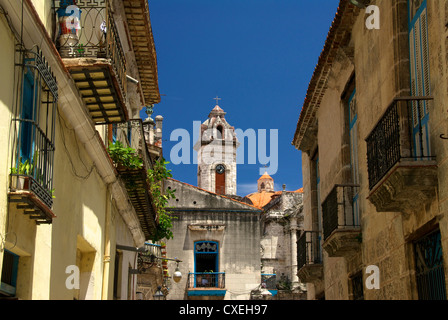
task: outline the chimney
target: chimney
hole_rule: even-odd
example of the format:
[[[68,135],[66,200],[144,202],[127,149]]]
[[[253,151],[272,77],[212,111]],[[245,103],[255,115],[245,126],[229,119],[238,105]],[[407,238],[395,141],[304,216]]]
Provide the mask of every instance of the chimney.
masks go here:
[[[154,121],[149,116],[143,123],[143,129],[146,143],[150,145],[154,145]]]
[[[154,127],[155,123],[151,116],[153,112],[154,105],[144,107],[146,108],[145,113],[146,113],[148,117],[143,121],[143,128],[146,144],[153,145],[154,145]]]

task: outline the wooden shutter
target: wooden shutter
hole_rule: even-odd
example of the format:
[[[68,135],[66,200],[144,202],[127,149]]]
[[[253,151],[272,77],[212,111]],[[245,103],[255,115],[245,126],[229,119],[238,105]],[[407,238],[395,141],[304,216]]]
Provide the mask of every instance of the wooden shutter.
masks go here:
[[[427,16],[426,1],[424,1],[417,12],[410,24],[409,36],[410,50],[410,56],[411,94],[414,96],[428,96],[431,94],[430,81],[429,47],[428,40],[428,23]],[[414,156],[419,157],[430,156],[429,131],[428,123],[429,117],[429,102],[422,101],[418,102],[414,101],[411,106],[412,110],[412,128]]]
[[[354,90],[348,101],[349,115],[350,122],[349,125],[350,147],[351,168],[352,174],[352,180],[353,184],[359,184],[359,172],[358,149],[358,138],[357,134],[358,130],[356,90]],[[354,225],[359,225],[359,198],[358,189],[354,188],[353,198],[352,199],[353,216],[353,220]]]

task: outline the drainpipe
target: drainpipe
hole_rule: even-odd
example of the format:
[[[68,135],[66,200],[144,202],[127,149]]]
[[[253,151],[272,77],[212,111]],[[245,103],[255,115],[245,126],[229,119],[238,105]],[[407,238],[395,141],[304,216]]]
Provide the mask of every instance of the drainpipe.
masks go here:
[[[104,226],[105,234],[105,241],[103,263],[103,270],[102,293],[102,300],[108,300],[109,277],[110,271],[110,262],[111,258],[110,256],[111,252],[110,233],[111,222],[110,218],[111,214],[111,207],[112,199],[108,184],[106,191],[106,201],[105,224],[105,228]]]

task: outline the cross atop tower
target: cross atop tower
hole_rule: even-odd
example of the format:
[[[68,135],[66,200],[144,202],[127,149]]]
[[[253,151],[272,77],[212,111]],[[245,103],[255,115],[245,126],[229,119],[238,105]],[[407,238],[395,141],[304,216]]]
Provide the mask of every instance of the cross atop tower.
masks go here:
[[[221,100],[221,97],[220,99],[217,95],[216,98],[213,99],[216,100],[216,105],[220,104],[219,103],[219,100]]]

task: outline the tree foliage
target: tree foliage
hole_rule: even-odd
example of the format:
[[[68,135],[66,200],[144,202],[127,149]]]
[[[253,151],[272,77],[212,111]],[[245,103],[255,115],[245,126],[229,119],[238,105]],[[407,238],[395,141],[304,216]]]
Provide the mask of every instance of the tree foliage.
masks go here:
[[[152,236],[152,241],[159,241],[162,239],[169,239],[173,238],[171,217],[167,214],[167,205],[169,200],[175,198],[175,190],[168,189],[163,191],[163,181],[168,178],[172,177],[171,170],[168,170],[166,166],[169,162],[162,158],[155,162],[153,169],[148,169],[148,178],[150,185],[150,190],[158,215],[159,222],[156,230]]]

